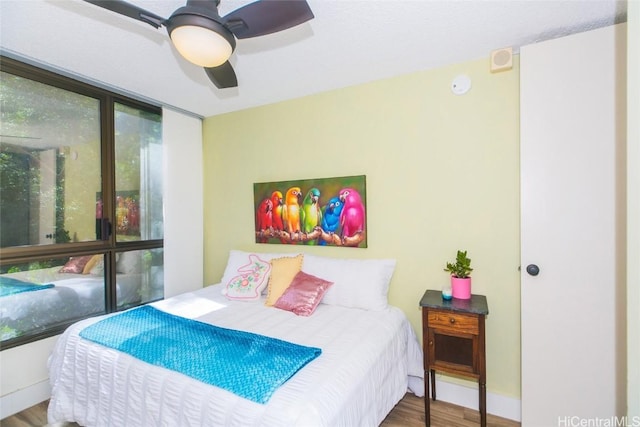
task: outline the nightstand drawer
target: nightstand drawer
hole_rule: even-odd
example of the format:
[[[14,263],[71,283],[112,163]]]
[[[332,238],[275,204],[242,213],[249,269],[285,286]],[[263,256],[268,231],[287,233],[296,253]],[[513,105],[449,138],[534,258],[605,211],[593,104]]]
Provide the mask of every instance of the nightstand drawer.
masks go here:
[[[478,317],[445,311],[429,310],[427,317],[428,327],[451,331],[454,332],[478,335],[479,332]]]

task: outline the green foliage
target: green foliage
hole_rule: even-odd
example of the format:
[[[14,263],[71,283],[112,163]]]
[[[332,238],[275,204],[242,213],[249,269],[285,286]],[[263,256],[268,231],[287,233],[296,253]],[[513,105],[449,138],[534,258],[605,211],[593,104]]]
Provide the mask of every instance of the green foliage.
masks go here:
[[[447,262],[446,267],[444,271],[450,272],[452,276],[459,278],[467,278],[473,270],[470,265],[471,265],[471,259],[467,257],[467,251],[462,251],[458,250],[457,253],[456,259],[454,263]]]
[[[39,270],[47,268],[54,266],[53,262],[50,260],[47,260],[43,261],[39,261],[31,262],[28,267],[29,272],[30,271]]]
[[[13,338],[17,337],[17,336],[21,335],[20,331],[5,325],[1,325],[3,326],[0,326],[0,338],[2,341]]]
[[[68,230],[63,229],[61,230],[56,230],[54,234],[56,243],[67,243],[71,241],[71,238]]]

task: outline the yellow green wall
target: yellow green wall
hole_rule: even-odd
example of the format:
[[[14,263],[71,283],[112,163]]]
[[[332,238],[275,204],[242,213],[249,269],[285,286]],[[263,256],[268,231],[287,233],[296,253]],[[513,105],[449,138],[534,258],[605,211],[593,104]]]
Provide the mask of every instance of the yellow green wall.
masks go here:
[[[65,187],[65,227],[70,233],[70,237],[77,241],[89,241],[95,239],[95,214],[96,194],[102,190],[100,141],[96,140],[85,143],[73,145],[64,149],[65,161],[64,165]],[[123,153],[116,153],[116,158],[120,159],[116,173],[116,190],[121,191],[140,191],[140,168],[139,147],[128,144],[118,144],[115,149],[120,149]],[[137,154],[138,158],[130,159]],[[125,159],[129,162],[121,161]]]
[[[65,228],[70,232],[70,236],[73,240],[82,241],[94,240],[96,235],[95,214],[96,194],[101,191],[100,141],[96,140],[81,144],[68,147],[63,151],[65,155],[64,167],[65,185]]]
[[[440,289],[449,279],[443,268],[447,261],[453,260],[457,249],[467,250],[473,265],[473,292],[487,295],[490,312],[487,322],[487,387],[490,392],[515,397],[520,396],[519,183],[519,64],[516,56],[514,70],[490,74],[488,59],[412,74],[243,111],[207,118],[204,122],[204,165],[205,283],[217,283],[221,277],[230,248],[265,252],[296,251],[299,247],[254,244],[253,182],[261,182],[365,174],[367,183],[368,249],[309,247],[308,252],[333,257],[373,258],[395,258],[398,262],[389,293],[390,302],[404,310],[417,333],[421,335],[419,300],[426,289]],[[465,95],[454,95],[450,89],[452,79],[460,74],[466,74],[472,79],[472,89]]]

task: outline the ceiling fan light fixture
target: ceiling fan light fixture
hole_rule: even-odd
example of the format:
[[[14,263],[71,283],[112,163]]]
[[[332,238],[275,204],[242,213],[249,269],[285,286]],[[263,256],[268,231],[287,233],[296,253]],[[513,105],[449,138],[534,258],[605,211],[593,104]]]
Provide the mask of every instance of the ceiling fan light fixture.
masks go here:
[[[171,17],[168,29],[171,40],[178,51],[185,59],[197,65],[204,67],[216,67],[222,65],[229,59],[235,48],[235,38],[228,30],[218,23],[210,19],[194,15],[180,15]]]

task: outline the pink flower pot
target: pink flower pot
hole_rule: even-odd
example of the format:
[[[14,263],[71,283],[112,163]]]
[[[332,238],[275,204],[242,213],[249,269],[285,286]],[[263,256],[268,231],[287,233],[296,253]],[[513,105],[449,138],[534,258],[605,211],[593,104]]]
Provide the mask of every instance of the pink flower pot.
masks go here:
[[[462,299],[471,299],[471,278],[459,278],[452,276],[451,281],[452,294],[453,298]]]

